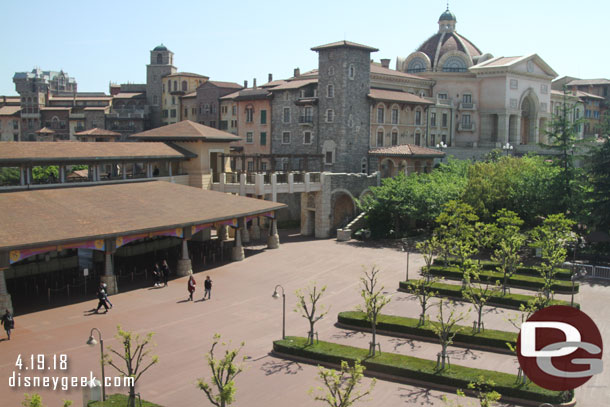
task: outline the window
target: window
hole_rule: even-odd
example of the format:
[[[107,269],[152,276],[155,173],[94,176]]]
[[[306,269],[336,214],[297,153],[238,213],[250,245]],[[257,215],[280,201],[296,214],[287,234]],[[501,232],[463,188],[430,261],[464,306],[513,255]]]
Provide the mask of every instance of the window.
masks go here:
[[[443,128],[447,128],[448,126],[448,117],[447,113],[443,113],[442,118],[442,126]]]
[[[215,114],[217,112],[215,103],[212,103],[211,106],[211,113]]]
[[[445,145],[447,141],[447,137],[444,133],[441,138],[442,141]]]
[[[333,122],[334,118],[334,110],[332,109],[328,109],[326,112],[326,122],[331,123]]]
[[[250,161],[247,162],[247,171],[249,172],[253,172],[254,168],[254,162],[250,160]]]
[[[184,117],[187,118],[188,116],[188,108],[185,108],[184,111]]]
[[[267,111],[265,110],[261,110],[260,115],[260,124],[266,124],[267,122]]]
[[[194,116],[196,113],[196,108],[194,107],[192,107],[191,112],[192,115]]]
[[[328,74],[329,76],[333,76],[335,72],[334,66],[330,66],[328,70]]]
[[[266,140],[267,136],[266,132],[261,132],[260,135],[260,144],[261,146],[265,146],[266,144]]]
[[[471,104],[472,102],[472,98],[471,94],[463,94],[462,98],[462,102],[466,104]]]
[[[304,134],[303,140],[303,144],[310,144],[312,143],[311,132],[312,131],[305,131]]]
[[[368,172],[368,166],[366,157],[363,157],[361,160],[361,173],[367,174]]]
[[[175,105],[176,104],[175,100],[175,96],[172,96],[172,105]]]
[[[333,152],[331,151],[327,151],[325,155],[325,164],[332,164],[333,162]]]
[[[434,146],[436,145],[436,136],[437,135],[433,134],[431,136],[431,145]]]
[[[176,118],[177,116],[177,114],[176,109],[171,109],[170,113],[170,117],[172,118]]]
[[[313,123],[313,108],[310,106],[306,106],[304,109],[304,114],[301,121],[303,123]]]
[[[414,137],[415,137],[415,144],[419,146],[420,144],[421,146],[421,136],[419,132],[417,133],[416,133]]]
[[[384,133],[383,129],[379,129],[377,133],[376,146],[378,147],[382,147],[383,145],[384,137]]]
[[[333,98],[334,96],[334,85],[330,84],[327,87],[327,97],[329,98]]]
[[[261,171],[267,171],[267,162],[262,162],[261,165]]]
[[[397,130],[393,130],[391,134],[391,142],[392,146],[394,146],[398,145],[398,132]]]
[[[169,110],[165,109],[163,111],[163,118],[168,118],[168,111]]]
[[[399,115],[399,111],[397,108],[393,108],[391,114],[391,120],[392,124],[398,124]]]
[[[162,55],[160,52],[159,55],[158,53],[156,57],[157,59],[157,64],[162,64],[163,62]]]
[[[447,93],[441,93],[437,94],[438,99],[442,99],[444,100],[448,99],[448,97]]]
[[[283,123],[290,123],[290,108],[288,107],[284,107],[283,110]]]
[[[518,80],[516,79],[511,79],[510,82],[510,89],[518,89]]]
[[[420,110],[416,110],[415,113],[415,125],[421,125],[421,112]]]
[[[384,123],[384,108],[382,107],[378,107],[377,110],[377,123]]]
[[[227,106],[225,105],[226,106],[221,106],[221,114],[226,114],[227,112]]]
[[[182,81],[181,87],[182,85],[182,91],[185,92],[187,91],[187,81]]]
[[[19,121],[17,120],[13,120],[13,128],[14,130],[18,130],[19,128]]]
[[[165,84],[163,82],[162,88],[162,92],[165,93],[166,92],[165,88]]]
[[[463,72],[467,71],[467,66],[463,59],[457,56],[451,56],[444,62],[442,70],[444,72]]]
[[[355,66],[352,64],[350,64],[348,70],[348,78],[352,80],[355,78]]]
[[[232,107],[232,114],[234,117],[237,113],[237,107],[238,106],[234,105]]]
[[[247,132],[246,135],[246,143],[250,144],[253,143],[253,133],[251,132]]]
[[[170,92],[171,92],[171,80],[168,80],[167,87],[167,91]]]
[[[433,112],[432,111],[430,120],[430,124],[432,127],[436,127],[436,114],[437,113]]]
[[[249,106],[245,109],[246,118],[246,122],[248,123],[252,123],[253,121],[253,107]]]
[[[173,83],[174,86],[173,87],[174,91],[177,91],[178,89],[178,84],[176,80],[174,80]]]
[[[282,135],[282,144],[290,144],[290,132],[283,132]]]

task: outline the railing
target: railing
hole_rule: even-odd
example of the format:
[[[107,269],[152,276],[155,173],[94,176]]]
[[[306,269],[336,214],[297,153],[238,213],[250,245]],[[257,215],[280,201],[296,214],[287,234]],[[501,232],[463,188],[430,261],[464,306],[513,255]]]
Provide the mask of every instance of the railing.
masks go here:
[[[305,115],[307,116],[300,116],[299,119],[299,123],[309,123],[309,124],[313,123],[313,116]]]
[[[247,173],[246,176],[246,184],[255,184],[256,177],[256,173]]]
[[[226,173],[226,183],[229,184],[239,184],[239,173]]]
[[[288,174],[286,173],[277,173],[276,178],[276,182],[279,184],[284,184],[288,183]]]
[[[310,182],[315,183],[319,183],[321,179],[320,174],[321,173],[310,173]]]
[[[475,126],[474,122],[466,123],[460,122],[458,126],[458,130],[461,131],[474,131],[475,127]]]
[[[460,109],[474,109],[474,103],[461,102],[460,105]]]
[[[293,182],[296,183],[304,183],[304,173],[294,173],[293,176]]]
[[[436,100],[437,104],[451,106],[452,104],[452,100],[444,98],[437,98]]]

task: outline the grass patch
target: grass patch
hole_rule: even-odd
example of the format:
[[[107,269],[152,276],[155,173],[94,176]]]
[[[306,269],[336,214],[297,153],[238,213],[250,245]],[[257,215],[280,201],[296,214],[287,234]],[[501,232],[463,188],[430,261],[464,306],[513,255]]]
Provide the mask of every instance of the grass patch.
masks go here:
[[[529,301],[535,299],[535,296],[524,295],[520,294],[508,294],[504,295],[500,292],[496,292],[490,296],[487,304],[490,305],[501,307],[518,309],[522,303],[525,307]],[[437,292],[439,297],[451,297],[459,300],[463,300],[463,295],[461,286],[457,285],[441,283],[432,283],[432,290]],[[410,281],[401,281],[399,284],[399,291],[407,292],[411,293],[411,285]],[[570,306],[570,301],[555,300],[551,300],[550,305],[561,305]],[[574,307],[580,309],[580,305],[578,303],[574,303]]]
[[[533,276],[537,277],[540,276],[540,271],[539,267],[533,266],[521,266],[516,269],[516,274]],[[572,272],[568,269],[562,268],[556,268],[557,273],[554,277],[558,280],[571,281]],[[482,269],[487,270],[496,271],[499,266],[499,263],[488,260],[481,260],[480,262]],[[460,261],[456,259],[448,259],[446,262],[440,259],[434,259],[433,265],[438,266],[451,265],[458,266],[460,263]]]
[[[128,407],[128,395],[120,394],[113,394],[106,397],[106,402],[98,401],[93,401],[88,403],[88,407]],[[142,400],[141,407],[163,407],[159,405],[149,402]],[[139,401],[136,395],[136,406],[140,407]]]
[[[539,290],[544,287],[544,280],[540,277],[520,275],[513,275],[507,280],[510,287]],[[447,278],[447,279],[461,281],[463,277],[463,272],[454,266],[431,266],[429,270],[430,274]],[[493,284],[497,282],[503,283],[503,274],[492,270],[484,270],[479,273],[480,280],[484,282],[489,282]],[[567,282],[562,280],[555,280],[551,286],[551,290],[558,293],[572,293],[572,281]],[[579,284],[575,282],[574,287],[575,294],[579,291]]]
[[[514,346],[517,340],[517,333],[487,329],[479,333],[473,332],[472,326],[454,326],[454,331],[460,329],[462,330],[455,335],[454,341],[468,344],[472,344],[495,348],[504,353],[510,352],[506,342],[510,343]],[[432,324],[428,322],[419,326],[419,320],[415,318],[387,315],[378,315],[377,324],[377,329],[386,331],[392,333],[406,334],[429,339],[437,341],[438,339],[432,328]],[[338,314],[338,322],[357,328],[371,328],[370,322],[366,320],[366,314],[358,311],[347,311]]]
[[[373,357],[368,357],[368,350],[354,347],[321,341],[306,347],[306,338],[298,337],[286,337],[286,339],[273,342],[274,351],[310,359],[320,362],[339,364],[343,360],[352,363],[358,358],[368,371],[388,374],[407,379],[412,379],[440,385],[445,385],[463,389],[467,388],[468,382],[475,382],[479,376],[483,376],[494,381],[494,389],[504,396],[540,402],[558,403],[570,398],[569,394],[547,390],[532,383],[525,385],[518,384],[516,375],[481,369],[470,368],[453,364],[441,371],[436,369],[436,362],[404,355],[384,352]]]

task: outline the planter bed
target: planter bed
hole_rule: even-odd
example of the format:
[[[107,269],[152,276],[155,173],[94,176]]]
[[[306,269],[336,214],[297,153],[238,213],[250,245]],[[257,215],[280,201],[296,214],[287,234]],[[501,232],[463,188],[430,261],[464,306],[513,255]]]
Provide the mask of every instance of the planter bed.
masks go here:
[[[455,335],[453,346],[476,348],[488,351],[507,354],[513,354],[508,348],[507,343],[511,343],[515,347],[517,339],[517,334],[512,332],[492,330],[487,329],[479,333],[473,333],[471,326],[456,326],[455,329],[462,328],[460,332]],[[429,322],[423,325],[418,325],[419,321],[417,318],[410,318],[383,314],[378,316],[377,325],[378,333],[397,336],[407,336],[428,341],[438,342],[438,338]],[[370,322],[366,320],[366,316],[363,312],[355,311],[338,313],[338,322],[343,326],[354,329],[365,329],[370,330],[371,326]]]
[[[539,267],[533,266],[522,266],[517,268],[515,274],[518,275],[525,275],[539,277],[540,273]],[[564,268],[557,268],[557,273],[555,276],[556,280],[571,281],[572,272],[568,269]],[[480,262],[482,269],[487,270],[496,271],[499,266],[499,263],[488,260],[481,260]],[[452,265],[455,266],[459,265],[461,263],[456,259],[449,259],[445,262],[439,259],[435,259],[433,263],[435,267],[436,266]]]
[[[292,356],[309,360],[313,364],[320,363],[338,366],[344,360],[351,363],[358,359],[366,368],[366,373],[373,376],[378,375],[391,379],[413,383],[422,383],[431,387],[439,387],[446,390],[467,389],[468,383],[477,381],[480,376],[493,380],[495,384],[494,389],[502,395],[504,400],[512,400],[520,404],[533,405],[537,403],[560,403],[566,400],[565,394],[544,389],[532,383],[525,385],[518,385],[516,375],[480,369],[470,368],[453,364],[441,371],[436,369],[436,362],[395,353],[381,353],[373,357],[368,357],[368,350],[344,345],[320,341],[306,347],[306,338],[298,337],[288,337],[273,342],[273,351],[282,355]]]
[[[519,309],[519,308],[522,303],[526,307],[528,301],[535,299],[535,296],[531,296],[519,294],[507,294],[503,296],[501,292],[497,292],[488,299],[487,305],[490,305],[505,308]],[[461,285],[446,284],[437,282],[432,284],[432,289],[437,292],[439,297],[446,297],[462,301],[468,301],[463,298]],[[399,291],[407,292],[411,292],[409,281],[401,281],[399,284]],[[551,300],[551,305],[563,305],[570,306],[570,301],[555,300]],[[574,307],[579,308],[581,307],[578,303],[574,303]]]
[[[544,284],[544,280],[538,277],[519,275],[515,274],[508,279],[508,285],[511,287],[532,290],[539,290],[543,288]],[[435,276],[440,276],[452,280],[461,281],[463,277],[463,272],[454,266],[430,266],[429,273]],[[503,280],[502,273],[489,270],[484,270],[479,273],[480,280],[483,282],[488,282],[493,284],[497,282],[501,284]],[[559,280],[555,280],[551,286],[551,290],[557,293],[572,294],[572,281],[567,282]],[[579,283],[574,283],[574,292],[577,293],[579,289]]]

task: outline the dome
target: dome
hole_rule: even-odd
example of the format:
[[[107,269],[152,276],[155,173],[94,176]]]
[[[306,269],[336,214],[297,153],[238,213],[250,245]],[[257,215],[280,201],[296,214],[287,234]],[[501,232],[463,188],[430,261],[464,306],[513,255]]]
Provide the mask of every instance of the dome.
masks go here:
[[[166,47],[162,44],[155,47],[153,51],[168,51],[167,47]]]
[[[447,21],[457,21],[455,16],[448,8],[439,18],[439,22],[444,20]]]

